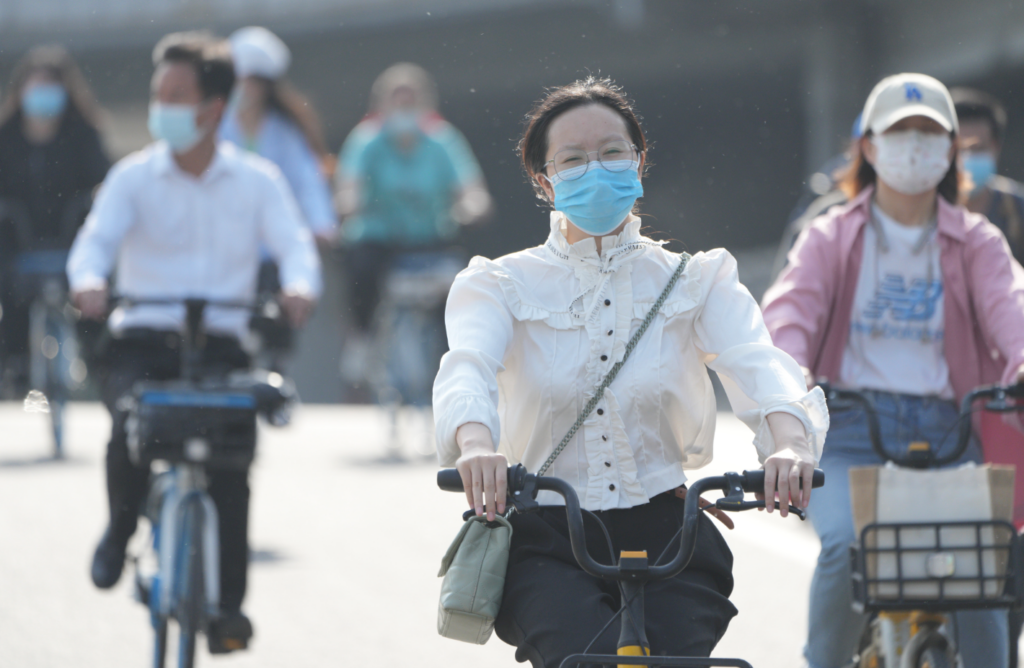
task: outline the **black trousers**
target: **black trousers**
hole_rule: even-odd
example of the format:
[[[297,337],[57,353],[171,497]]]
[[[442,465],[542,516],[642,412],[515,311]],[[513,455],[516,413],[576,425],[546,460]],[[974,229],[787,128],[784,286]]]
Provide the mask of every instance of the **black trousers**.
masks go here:
[[[556,668],[567,655],[582,652],[620,607],[621,596],[616,583],[595,578],[584,572],[573,557],[563,507],[553,507],[529,514],[512,514],[513,535],[502,606],[494,628],[504,642],[517,647],[516,658],[519,662],[531,661],[533,668]],[[687,569],[673,579],[648,583],[645,590],[646,633],[654,655],[708,657],[737,611],[728,598],[733,586],[731,552],[712,522],[702,514],[695,553]],[[632,508],[595,513],[608,528],[617,555],[620,550],[646,550],[652,563],[661,554],[682,524],[684,501],[669,493],[656,496],[650,503]],[[606,540],[599,527],[585,515],[587,547],[598,562],[611,563]],[[589,653],[615,654],[621,625],[616,619],[594,643]],[[677,537],[661,564],[675,556]]]
[[[345,260],[349,286],[349,307],[354,317],[354,324],[361,333],[368,334],[373,324],[374,313],[380,300],[381,290],[381,283],[388,270],[392,258],[396,252],[397,246],[388,244],[373,242],[366,242],[355,245],[346,253]]]
[[[111,537],[121,545],[126,545],[137,526],[137,519],[148,489],[149,469],[136,467],[129,458],[125,428],[127,413],[118,408],[118,402],[140,380],[171,380],[180,376],[180,337],[174,333],[151,330],[129,330],[123,337],[110,340],[104,353],[101,374],[102,398],[112,417],[113,426],[106,457],[106,465]],[[247,584],[248,545],[248,512],[249,500],[248,471],[209,471],[209,493],[218,510],[220,539],[221,607],[231,612],[240,608]],[[213,374],[248,367],[249,359],[235,338],[208,336],[202,367]]]

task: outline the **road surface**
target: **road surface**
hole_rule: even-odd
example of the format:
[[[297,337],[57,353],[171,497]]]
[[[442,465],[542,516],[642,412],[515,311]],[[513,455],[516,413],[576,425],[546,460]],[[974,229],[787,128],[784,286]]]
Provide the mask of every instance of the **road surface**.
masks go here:
[[[365,407],[305,406],[287,430],[262,430],[259,457],[252,474],[251,539],[253,558],[246,608],[257,634],[249,652],[220,657],[201,656],[199,664],[225,668],[414,665],[424,668],[516,667],[512,649],[494,637],[483,647],[439,638],[435,629],[440,559],[459,527],[464,499],[435,489],[435,462],[413,455],[405,464],[382,461],[384,422],[376,409]],[[0,668],[98,668],[147,666],[151,645],[147,614],[130,596],[129,576],[107,593],[94,589],[88,578],[88,562],[106,521],[103,459],[110,421],[99,404],[74,404],[69,412],[68,460],[51,462],[44,415],[23,413],[18,404],[0,404]],[[807,592],[818,543],[811,529],[797,520],[748,512],[736,518],[737,529],[726,536],[735,554],[736,590],[732,599],[740,611],[715,654],[741,656],[758,668],[796,667],[806,626]],[[750,432],[730,414],[720,413],[715,463],[701,474],[756,467]],[[409,441],[419,441],[418,429],[405,425]]]

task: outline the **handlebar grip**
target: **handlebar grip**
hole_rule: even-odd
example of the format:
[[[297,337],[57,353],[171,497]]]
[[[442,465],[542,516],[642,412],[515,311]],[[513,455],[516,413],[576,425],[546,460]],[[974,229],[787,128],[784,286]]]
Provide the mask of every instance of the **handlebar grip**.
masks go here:
[[[754,471],[743,471],[743,488],[746,493],[753,493],[763,491],[764,487],[764,478],[765,472],[762,470]],[[818,488],[823,486],[825,482],[825,472],[821,469],[815,468],[813,473],[812,482],[812,488]]]
[[[457,469],[443,469],[437,472],[437,483],[439,488],[445,491],[454,492],[460,492],[464,491],[463,481],[459,472]]]

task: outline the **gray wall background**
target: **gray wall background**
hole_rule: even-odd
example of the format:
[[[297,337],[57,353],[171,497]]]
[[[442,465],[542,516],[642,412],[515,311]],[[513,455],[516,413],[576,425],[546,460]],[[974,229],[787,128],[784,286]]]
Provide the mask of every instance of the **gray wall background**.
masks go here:
[[[109,115],[106,136],[112,153],[119,156],[146,144],[145,118],[152,46],[163,33],[184,28],[205,28],[224,34],[244,25],[262,24],[280,33],[293,49],[292,82],[310,97],[322,115],[331,146],[337,147],[365,111],[371,82],[385,67],[402,59],[421,63],[438,79],[442,113],[466,134],[480,161],[496,201],[497,215],[491,225],[465,236],[469,251],[494,257],[544,240],[548,217],[533,198],[513,151],[523,116],[544,89],[590,73],[613,76],[637,102],[653,147],[644,207],[650,234],[673,240],[674,249],[696,251],[723,245],[746,257],[776,241],[808,177],[827,158],[840,150],[871,86],[884,75],[906,70],[930,73],[951,85],[976,85],[1002,98],[1011,111],[1002,172],[1024,178],[1024,3],[1001,0],[794,0],[715,2],[696,0],[474,0],[20,0],[0,0],[0,81],[27,47],[40,42],[61,42],[73,50]],[[345,317],[337,257],[325,257],[329,288],[314,323],[305,333],[294,373],[306,401],[336,401],[342,396],[336,370]],[[756,284],[763,273],[754,260],[746,276]]]

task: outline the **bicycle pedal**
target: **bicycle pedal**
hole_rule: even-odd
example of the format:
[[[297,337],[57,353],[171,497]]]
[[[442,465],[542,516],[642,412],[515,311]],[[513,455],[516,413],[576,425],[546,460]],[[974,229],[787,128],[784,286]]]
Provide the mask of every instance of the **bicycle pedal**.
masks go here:
[[[245,616],[240,615],[213,621],[207,633],[208,649],[211,654],[223,654],[247,649],[249,641],[253,634],[251,622]]]

